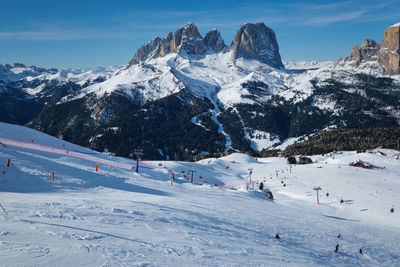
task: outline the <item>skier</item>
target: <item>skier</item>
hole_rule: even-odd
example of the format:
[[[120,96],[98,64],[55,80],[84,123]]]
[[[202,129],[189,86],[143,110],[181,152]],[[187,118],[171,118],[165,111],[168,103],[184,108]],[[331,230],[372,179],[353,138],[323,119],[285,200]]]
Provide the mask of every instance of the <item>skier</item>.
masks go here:
[[[262,181],[259,186],[259,190],[262,191],[264,186]]]
[[[362,256],[363,254],[362,248],[360,248],[359,252]]]
[[[394,213],[394,208],[391,208],[390,212],[393,213]]]
[[[327,191],[326,196],[327,197],[329,197],[329,193]]]
[[[278,234],[276,234],[275,238],[278,242],[280,239],[280,238]]]
[[[339,248],[339,244],[337,244],[335,250],[335,252],[337,252]]]
[[[337,238],[341,238],[341,234],[339,233],[337,237]]]

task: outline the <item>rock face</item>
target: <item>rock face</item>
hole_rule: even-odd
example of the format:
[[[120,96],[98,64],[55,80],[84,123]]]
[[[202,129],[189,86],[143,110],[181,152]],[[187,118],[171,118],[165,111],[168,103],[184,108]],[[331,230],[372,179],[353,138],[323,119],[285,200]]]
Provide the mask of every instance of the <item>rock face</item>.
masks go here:
[[[351,55],[344,60],[348,62],[354,67],[359,67],[363,63],[368,61],[377,62],[382,68],[384,70],[384,74],[393,75],[400,74],[400,22],[390,27],[385,30],[381,45],[373,40],[367,39],[364,40],[361,47],[359,46],[354,46]]]
[[[379,58],[379,62],[386,68],[387,74],[400,74],[400,22],[386,29],[383,36]]]
[[[162,43],[163,39],[156,37],[156,38],[148,42],[139,48],[130,63],[131,64],[133,64],[135,62],[143,61],[150,56],[155,51],[156,51],[160,44]]]
[[[213,49],[213,51],[217,52],[225,51],[227,48],[220,34],[220,32],[215,29],[206,34],[204,41],[207,47]]]
[[[373,40],[367,39],[365,39],[362,44],[360,48],[360,46],[355,46],[353,47],[351,55],[347,58],[347,60],[352,61],[352,65],[356,67],[359,66],[362,61],[366,61],[377,60],[377,55],[379,51],[380,47],[379,43]]]
[[[203,40],[196,26],[192,23],[188,23],[184,27],[179,29],[174,33],[170,32],[166,38],[156,38],[148,42],[138,49],[132,60],[128,64],[133,65],[145,60],[165,56],[170,53],[178,53],[185,52],[189,55],[201,55],[205,54],[207,50],[217,53],[222,52],[226,52],[228,49],[219,31],[215,29],[207,33]],[[236,34],[230,48],[233,52],[233,58],[245,57],[244,58],[256,59],[275,68],[284,69],[279,52],[279,48],[274,31],[261,23],[254,24],[250,23],[241,26]]]
[[[138,49],[132,60],[128,63],[131,65],[145,60],[149,58],[153,58],[162,57],[170,53],[179,53],[184,50],[188,54],[196,54],[201,55],[206,52],[206,46],[202,37],[198,31],[197,27],[192,23],[187,23],[185,27],[178,29],[173,35],[171,31],[166,38],[162,39],[158,37],[147,43]]]
[[[170,43],[170,48],[171,52],[179,52],[185,50],[189,54],[204,54],[206,50],[203,38],[198,31],[197,27],[192,23],[188,23],[186,26],[176,31]]]
[[[231,45],[231,49],[233,53],[233,57],[236,58],[242,57],[247,58],[256,59],[264,63],[276,68],[280,69],[284,69],[279,52],[279,48],[274,31],[270,28],[266,27],[264,23],[260,22],[256,24],[249,23],[242,25],[236,34]]]

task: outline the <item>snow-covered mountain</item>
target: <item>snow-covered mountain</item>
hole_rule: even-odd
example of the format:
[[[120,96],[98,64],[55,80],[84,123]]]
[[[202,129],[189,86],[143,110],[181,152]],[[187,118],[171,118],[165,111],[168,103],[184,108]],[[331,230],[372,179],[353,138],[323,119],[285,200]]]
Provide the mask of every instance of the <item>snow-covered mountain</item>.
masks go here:
[[[29,124],[53,135],[101,150],[106,147],[118,155],[128,155],[133,148],[140,147],[152,158],[184,158],[193,154],[216,153],[230,150],[247,151],[260,151],[277,147],[283,149],[287,144],[330,128],[347,127],[360,128],[398,125],[400,120],[400,108],[398,104],[399,75],[386,76],[372,68],[364,68],[374,63],[373,57],[364,57],[360,65],[354,65],[349,58],[344,61],[318,63],[314,62],[286,63],[287,71],[283,66],[275,33],[262,23],[243,25],[238,31],[230,47],[226,46],[219,32],[214,29],[203,38],[193,23],[188,24],[163,38],[157,37],[138,49],[129,64],[103,72],[54,72],[45,73],[34,77],[45,77],[62,76],[76,87],[59,95],[40,112]],[[385,43],[391,43],[386,36]]]
[[[29,121],[41,111],[47,104],[59,101],[61,97],[70,94],[91,84],[103,81],[112,76],[117,69],[113,67],[93,69],[62,70],[41,68],[33,66],[26,66],[20,63],[16,63],[13,65],[5,64],[0,66],[0,96],[2,100],[1,115],[1,120],[4,121],[23,124]],[[24,105],[24,109],[19,108]]]
[[[78,99],[90,94],[95,94],[99,97],[116,92],[121,93],[129,97],[134,101],[142,100],[141,104],[159,99],[178,92],[185,88],[189,88],[194,95],[223,103],[227,106],[249,100],[245,96],[250,94],[247,90],[242,88],[241,84],[246,82],[259,81],[269,85],[269,94],[289,88],[296,82],[293,77],[273,67],[284,68],[280,60],[279,51],[273,31],[262,23],[243,25],[236,35],[238,35],[231,46],[231,50],[227,50],[218,31],[214,30],[207,34],[205,38],[202,37],[193,23],[188,23],[186,26],[162,39],[158,37],[140,47],[129,65],[125,66],[112,77],[104,82],[90,86],[79,92],[65,97],[62,102]],[[258,39],[258,46],[267,47],[263,50],[259,49],[256,44],[252,46],[239,43],[243,34],[250,38]],[[268,50],[268,43],[271,43],[270,54]],[[265,101],[266,97],[259,100]]]
[[[41,68],[34,66],[26,66],[20,63],[15,63],[13,66],[9,64],[4,65],[0,64],[0,80],[8,84],[20,84],[32,82],[41,82],[41,88],[45,82],[55,82],[59,83],[64,82],[72,82],[82,86],[86,86],[98,80],[104,80],[109,78],[116,72],[117,68],[115,67],[100,68],[90,69],[86,68],[74,69],[60,70],[52,68],[51,69]],[[32,92],[40,92],[40,88],[32,88],[21,86],[21,88],[30,93],[35,94]]]
[[[337,64],[339,68],[344,67],[352,67],[362,72],[377,75],[400,75],[400,22],[387,28],[384,33],[381,43],[368,39],[364,40],[361,46],[354,46],[351,55],[344,60],[340,60]]]
[[[323,68],[331,67],[334,63],[333,61],[318,61],[313,60],[309,61],[283,61],[283,66],[284,64],[285,69],[290,70],[304,71],[309,70],[313,70]]]
[[[340,152],[312,156],[313,164],[290,165],[284,157],[254,158],[244,154],[235,153],[225,157],[188,162],[170,161],[141,161],[138,174],[134,171],[135,161],[90,150],[25,127],[0,123],[0,160],[4,173],[0,184],[1,200],[0,219],[0,248],[3,266],[232,266],[398,266],[400,251],[400,231],[398,206],[400,202],[399,163],[399,151],[383,149],[372,150],[368,153]],[[349,166],[349,163],[357,161],[372,165],[373,169]],[[271,191],[274,201],[264,195]],[[321,188],[317,193],[313,188],[317,186]],[[5,167],[9,158],[11,166]],[[193,183],[189,169],[193,171]],[[279,241],[275,239],[276,233],[280,237]],[[264,190],[259,190],[262,181]],[[337,243],[340,248],[335,252]]]

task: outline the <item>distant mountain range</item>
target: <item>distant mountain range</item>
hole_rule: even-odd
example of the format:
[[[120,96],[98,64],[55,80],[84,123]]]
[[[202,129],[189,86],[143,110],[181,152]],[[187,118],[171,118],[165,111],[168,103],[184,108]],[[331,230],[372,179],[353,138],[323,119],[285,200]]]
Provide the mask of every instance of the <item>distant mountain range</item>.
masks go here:
[[[85,69],[67,70],[45,69],[18,64],[10,65],[0,65],[0,121],[25,124],[61,138],[102,151],[106,148],[117,155],[128,156],[133,149],[142,148],[147,159],[189,159],[196,156],[233,150],[247,152],[274,149],[283,149],[288,145],[333,128],[364,128],[398,126],[400,117],[399,24],[394,25],[385,31],[382,44],[366,39],[361,47],[355,46],[350,56],[337,62],[282,62],[275,33],[263,23],[247,23],[239,28],[230,46],[226,45],[218,30],[212,30],[203,37],[192,22],[163,38],[157,37],[140,47],[127,65],[94,70]]]

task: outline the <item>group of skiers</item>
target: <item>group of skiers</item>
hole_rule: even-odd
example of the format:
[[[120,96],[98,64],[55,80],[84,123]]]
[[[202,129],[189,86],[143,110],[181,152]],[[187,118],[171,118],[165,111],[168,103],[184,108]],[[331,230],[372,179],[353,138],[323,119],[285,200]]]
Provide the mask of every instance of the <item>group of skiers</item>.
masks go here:
[[[336,244],[335,251],[336,252],[338,252],[339,246],[339,244]],[[359,250],[359,252],[362,256],[363,255],[363,251],[361,247]],[[339,233],[337,237],[338,238],[340,239],[341,238],[341,234]]]
[[[280,241],[280,237],[279,234],[276,234],[275,239],[278,241]],[[335,252],[338,252],[339,248],[339,244],[336,244],[335,248]],[[363,255],[363,251],[361,247],[359,250],[359,252],[362,256]],[[341,238],[341,234],[339,233],[337,237],[340,239]]]

